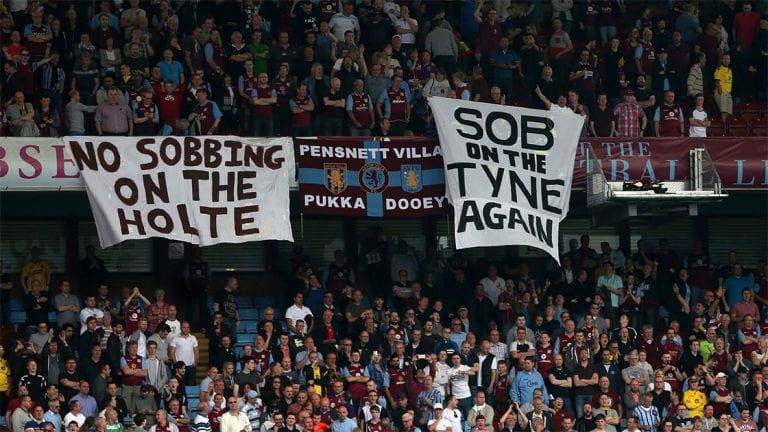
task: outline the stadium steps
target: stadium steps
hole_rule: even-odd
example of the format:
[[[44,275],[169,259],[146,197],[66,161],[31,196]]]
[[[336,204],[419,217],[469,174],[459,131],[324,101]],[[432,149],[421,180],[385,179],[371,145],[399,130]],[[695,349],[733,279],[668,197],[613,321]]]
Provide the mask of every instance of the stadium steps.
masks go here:
[[[197,366],[195,375],[195,379],[196,383],[200,382],[206,377],[210,362],[210,358],[209,341],[204,333],[193,333],[198,340],[199,358]]]

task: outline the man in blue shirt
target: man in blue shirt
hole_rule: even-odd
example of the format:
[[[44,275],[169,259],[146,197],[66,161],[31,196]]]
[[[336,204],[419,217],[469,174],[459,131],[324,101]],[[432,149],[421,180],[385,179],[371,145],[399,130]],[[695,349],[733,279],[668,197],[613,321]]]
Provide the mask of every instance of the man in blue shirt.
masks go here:
[[[502,91],[507,99],[511,99],[511,94],[513,74],[514,70],[519,70],[520,65],[520,61],[516,53],[509,48],[509,38],[502,37],[499,42],[498,48],[491,53],[490,60],[490,64],[493,68],[493,85],[499,87]]]
[[[165,49],[163,53],[163,61],[157,63],[157,67],[162,71],[162,81],[169,80],[173,82],[175,87],[179,85],[179,84],[184,83],[184,74],[183,67],[180,62],[173,60],[173,51],[170,49]]]
[[[347,417],[348,413],[348,408],[344,406],[337,407],[338,419],[334,420],[331,426],[333,432],[351,432],[357,428],[357,423],[353,420]]]

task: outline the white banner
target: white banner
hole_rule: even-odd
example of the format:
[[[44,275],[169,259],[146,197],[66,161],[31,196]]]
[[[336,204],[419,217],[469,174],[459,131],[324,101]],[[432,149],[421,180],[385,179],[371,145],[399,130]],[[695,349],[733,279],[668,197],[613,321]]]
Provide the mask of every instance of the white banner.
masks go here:
[[[67,157],[64,143],[61,138],[0,138],[0,191],[76,191],[85,189],[74,161]]]
[[[206,246],[221,243],[235,243],[266,240],[293,240],[289,214],[289,174],[292,170],[292,138],[259,139],[230,136],[170,137],[64,137],[68,155],[81,171],[98,230],[101,246],[105,248],[129,239],[160,237]]]
[[[435,118],[446,171],[446,194],[455,211],[455,242],[458,249],[482,246],[525,245],[540,248],[558,260],[559,222],[565,218],[569,207],[574,158],[584,121],[582,117],[569,111],[545,111],[473,102],[437,97],[431,97],[429,102]]]

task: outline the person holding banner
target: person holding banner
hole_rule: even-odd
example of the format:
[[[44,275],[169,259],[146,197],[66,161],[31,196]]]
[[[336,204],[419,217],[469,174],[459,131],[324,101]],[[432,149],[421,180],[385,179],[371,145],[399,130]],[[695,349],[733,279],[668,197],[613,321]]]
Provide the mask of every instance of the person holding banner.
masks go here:
[[[335,77],[330,80],[331,84],[329,91],[323,97],[324,110],[325,114],[323,118],[323,134],[330,136],[339,136],[343,135],[344,125],[344,119],[346,103],[344,94],[341,90],[341,80]]]
[[[190,122],[190,131],[192,135],[212,135],[216,134],[222,115],[221,111],[216,103],[208,100],[208,90],[204,88],[199,88],[196,92],[198,103],[193,109],[188,118]]]
[[[289,102],[292,115],[292,122],[294,129],[294,136],[300,137],[313,135],[312,130],[312,114],[314,110],[314,105],[308,93],[307,85],[305,82],[298,85],[296,94]]]
[[[134,132],[135,136],[153,136],[157,135],[157,127],[159,124],[159,111],[152,98],[152,89],[143,89],[141,100],[138,105],[134,108],[133,113]]]
[[[121,99],[117,88],[108,89],[107,100],[98,106],[94,117],[97,134],[101,136],[133,136],[133,121],[131,111],[127,104]]]
[[[382,118],[381,125],[382,132],[387,135],[394,136],[402,136],[408,127],[408,123],[410,118],[411,102],[404,88],[401,87],[403,80],[402,76],[395,75],[392,79],[392,86],[383,93],[376,106],[377,113]]]
[[[346,109],[348,117],[350,121],[350,136],[371,136],[371,128],[374,123],[374,111],[372,102],[370,96],[364,92],[364,83],[362,79],[357,79],[354,83],[354,92],[347,97]]]
[[[562,111],[566,112],[571,111],[571,108],[567,106],[567,98],[562,94],[558,96],[557,104],[553,104],[542,92],[538,85],[535,90],[536,94],[545,106],[547,110],[554,111]]]
[[[274,87],[269,84],[269,77],[266,71],[258,74],[256,86],[250,90],[251,102],[254,107],[249,111],[250,115],[249,123],[253,126],[248,128],[248,132],[252,132],[254,136],[271,136],[274,130],[273,113],[273,107],[277,102],[277,92]]]

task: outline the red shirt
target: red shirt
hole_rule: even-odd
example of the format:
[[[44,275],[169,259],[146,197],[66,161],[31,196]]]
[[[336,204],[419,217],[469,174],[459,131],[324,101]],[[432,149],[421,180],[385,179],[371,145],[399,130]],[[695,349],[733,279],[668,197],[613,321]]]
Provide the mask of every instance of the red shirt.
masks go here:
[[[501,37],[501,28],[498,23],[492,22],[486,17],[479,26],[479,39],[478,48],[481,53],[485,54],[489,54],[498,47],[498,44]]]
[[[759,29],[760,17],[757,13],[753,12],[747,15],[742,12],[738,12],[733,19],[733,27],[735,34],[735,38],[745,51],[750,48]]]
[[[183,99],[183,95],[186,89],[186,84],[181,84],[171,93],[167,93],[155,87],[155,93],[157,96],[157,103],[161,122],[165,124],[174,125],[176,121],[180,118]]]

